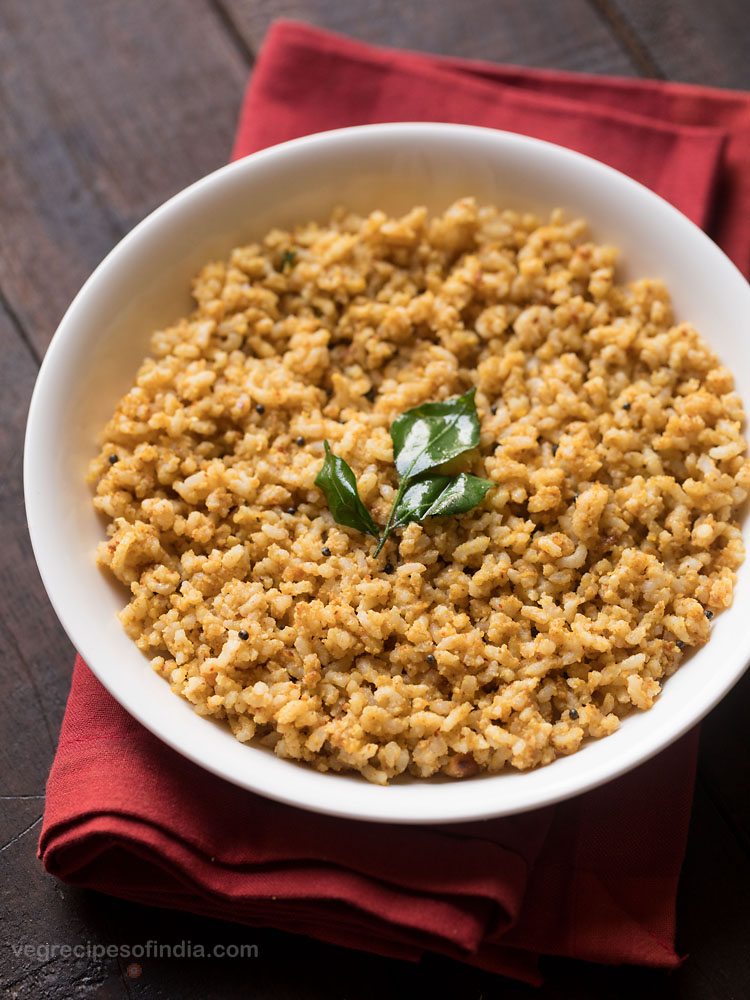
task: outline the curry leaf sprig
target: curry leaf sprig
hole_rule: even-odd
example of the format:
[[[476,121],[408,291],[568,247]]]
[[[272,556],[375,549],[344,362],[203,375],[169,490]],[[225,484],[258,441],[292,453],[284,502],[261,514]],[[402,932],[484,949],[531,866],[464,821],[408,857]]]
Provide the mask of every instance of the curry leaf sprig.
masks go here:
[[[328,442],[324,441],[325,461],[316,478],[315,482],[324,493],[335,521],[339,524],[379,537],[380,532],[359,495],[354,473],[346,461],[333,453]]]
[[[400,415],[392,424],[390,430],[399,485],[385,525],[379,529],[359,496],[355,476],[348,464],[332,452],[329,443],[325,442],[325,461],[315,481],[325,495],[334,520],[338,523],[372,535],[378,539],[375,556],[379,554],[392,532],[412,522],[420,523],[427,517],[462,514],[477,506],[494,484],[490,481],[463,472],[453,473],[449,463],[475,449],[479,444],[480,428],[475,402],[475,388],[463,395],[446,401],[423,404]]]

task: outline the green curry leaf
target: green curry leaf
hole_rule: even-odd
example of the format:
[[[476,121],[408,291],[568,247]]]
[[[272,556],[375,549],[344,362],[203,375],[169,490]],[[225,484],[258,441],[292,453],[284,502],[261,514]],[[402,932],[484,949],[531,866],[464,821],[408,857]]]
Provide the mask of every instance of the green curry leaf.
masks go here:
[[[402,481],[411,481],[425,472],[451,460],[477,446],[479,442],[480,428],[475,402],[476,389],[473,388],[463,395],[443,402],[427,403],[407,411],[396,418],[390,429],[393,445],[395,465]]]
[[[372,535],[377,538],[380,531],[359,496],[355,475],[349,465],[341,458],[333,453],[327,441],[324,441],[325,461],[315,480],[315,484],[323,491],[334,519],[337,523]]]
[[[454,476],[428,476],[411,484],[405,491],[394,514],[391,530],[413,522],[420,522],[429,517],[455,515],[465,513],[477,506],[494,486],[494,482],[465,473]]]
[[[420,522],[427,516],[427,512],[434,502],[438,500],[441,494],[451,483],[452,477],[445,475],[428,475],[421,479],[416,481],[407,486],[397,504],[394,504],[390,526],[391,531],[412,522]]]

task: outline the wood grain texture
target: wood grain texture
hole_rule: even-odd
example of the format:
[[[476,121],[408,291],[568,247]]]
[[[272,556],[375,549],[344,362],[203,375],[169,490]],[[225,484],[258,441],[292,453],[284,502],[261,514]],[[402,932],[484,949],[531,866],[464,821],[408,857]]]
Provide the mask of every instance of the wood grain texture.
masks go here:
[[[6,311],[0,305],[0,343],[3,347],[0,368],[0,399],[3,403],[0,424],[0,522],[3,531],[4,557],[0,562],[0,660],[5,704],[13,709],[3,713],[0,747],[0,795],[30,795],[42,793],[65,702],[69,681],[72,650],[53,612],[36,571],[27,531],[22,489],[22,441],[28,402],[36,375],[36,361],[14,327]],[[24,802],[16,827],[26,820],[28,800]],[[13,834],[0,822],[0,837],[5,841]],[[0,814],[5,817],[10,808],[5,802]]]
[[[596,0],[605,20],[622,36],[628,33],[647,51],[656,75],[675,80],[750,90],[750,9],[744,0],[673,0],[665,3],[652,0]]]
[[[713,799],[717,808],[734,830],[739,841],[750,857],[750,747],[747,734],[748,719],[750,715],[750,672],[748,672],[731,692],[709,715],[702,723],[699,762],[699,775],[708,795]]]
[[[38,362],[60,314],[94,265],[135,222],[175,191],[226,160],[248,67],[273,16],[297,17],[376,43],[506,62],[599,72],[674,77],[715,85],[748,86],[748,25],[743,0],[672,0],[657,4],[636,0],[302,0],[4,0],[0,7],[0,288],[6,297],[0,312],[0,514],[7,554],[0,568],[0,678],[9,710],[0,717],[0,906],[6,918],[0,955],[0,993],[19,1000],[213,998],[372,1000],[395,993],[413,996],[557,1000],[632,999],[726,1000],[750,997],[750,964],[746,943],[750,934],[750,753],[745,736],[750,699],[750,676],[703,723],[698,789],[679,901],[679,947],[691,957],[672,975],[647,970],[606,968],[559,960],[545,962],[547,984],[541,992],[435,957],[413,965],[323,945],[309,939],[143,907],[64,886],[43,873],[35,856],[44,785],[67,692],[72,650],[42,591],[25,528],[21,486],[22,429]],[[129,975],[125,958],[17,958],[9,943],[141,943],[149,939],[214,944],[256,942],[258,959],[141,959],[141,974]]]
[[[259,47],[271,21],[278,17],[295,18],[373,43],[500,62],[632,75],[636,70],[634,63],[599,15],[586,0],[471,0],[467,2],[432,0],[352,0],[345,2],[321,0],[217,0],[239,33],[255,51]]]
[[[249,62],[208,2],[173,0],[54,0],[5,0],[0,6],[0,147],[2,151],[2,225],[0,229],[0,287],[37,350],[42,353],[64,309],[92,269],[119,238],[152,209],[182,187],[226,162]]]
[[[750,858],[718,811],[703,782],[699,780],[695,794],[687,856],[682,874],[678,902],[678,948],[688,959],[675,975],[680,985],[678,996],[681,1000],[743,1000],[750,995],[750,950],[747,946],[750,934]]]

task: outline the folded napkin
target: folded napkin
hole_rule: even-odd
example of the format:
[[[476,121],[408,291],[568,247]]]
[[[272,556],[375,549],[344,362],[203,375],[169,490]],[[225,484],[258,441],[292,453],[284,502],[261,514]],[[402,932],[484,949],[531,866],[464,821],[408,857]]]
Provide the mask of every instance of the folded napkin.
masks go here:
[[[602,788],[552,808],[505,819],[441,827],[400,827],[347,821],[304,812],[250,794],[211,776],[163,745],[122,710],[78,658],[49,788],[38,854],[49,871],[64,880],[132,900],[301,933],[341,945],[413,960],[432,951],[531,982],[539,982],[538,957],[552,955],[670,967],[679,963],[674,947],[675,897],[689,823],[697,742],[695,731],[645,765]],[[393,120],[437,120],[472,123],[520,132],[562,143],[612,164],[667,197],[692,219],[708,228],[742,267],[750,265],[750,97],[686,86],[526,70],[377,49],[289,21],[272,26],[246,93],[233,155],[237,157],[302,134],[341,126]]]

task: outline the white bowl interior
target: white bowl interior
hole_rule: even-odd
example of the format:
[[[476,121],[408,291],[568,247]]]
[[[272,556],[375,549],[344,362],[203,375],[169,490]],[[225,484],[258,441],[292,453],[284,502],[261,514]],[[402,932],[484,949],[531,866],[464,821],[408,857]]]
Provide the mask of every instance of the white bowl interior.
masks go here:
[[[678,318],[691,320],[735,374],[739,393],[750,410],[750,366],[746,365],[750,290],[738,271],[695,226],[659,198],[613,170],[580,155],[521,136],[470,127],[425,124],[369,126],[296,140],[226,167],[182,192],[138,226],[103,262],[79,294],[61,324],[42,367],[30,411],[25,462],[27,509],[36,557],[51,600],[73,642],[108,690],[139,720],[177,750],[234,783],[299,806],[350,817],[397,822],[459,821],[513,813],[571,796],[627,770],[673,741],[709,710],[739,677],[750,656],[750,631],[744,623],[750,606],[750,566],[740,571],[733,608],[716,619],[710,643],[683,664],[651,711],[628,717],[616,734],[537,771],[450,781],[402,782],[380,789],[355,776],[322,774],[236,742],[227,729],[202,720],[155,675],[122,629],[115,615],[125,603],[125,593],[94,566],[94,549],[104,534],[84,478],[99,432],[119,396],[130,386],[153,329],[188,312],[190,279],[203,263],[276,227],[324,217],[339,203],[366,213],[376,207],[398,214],[418,203],[439,211],[457,197],[473,193],[480,201],[545,213],[556,206],[588,218],[595,239],[616,244],[622,251],[621,277],[662,277],[671,290]]]

